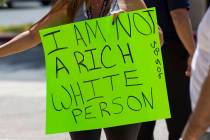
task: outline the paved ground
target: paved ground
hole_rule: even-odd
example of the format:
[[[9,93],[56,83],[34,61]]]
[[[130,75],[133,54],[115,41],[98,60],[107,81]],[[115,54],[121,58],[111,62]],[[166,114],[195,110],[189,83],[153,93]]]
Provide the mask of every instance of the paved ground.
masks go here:
[[[7,8],[0,9],[0,25],[14,25],[26,23],[33,23],[37,21],[42,17],[49,11],[50,7],[49,6],[45,7],[39,5],[41,4],[37,2],[19,2],[14,4],[14,8],[10,9],[5,9]]]

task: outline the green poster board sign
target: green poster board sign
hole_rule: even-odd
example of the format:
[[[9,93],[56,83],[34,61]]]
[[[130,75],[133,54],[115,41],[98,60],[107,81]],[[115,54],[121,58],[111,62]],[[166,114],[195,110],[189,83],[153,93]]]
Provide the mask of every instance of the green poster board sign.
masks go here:
[[[122,14],[117,18],[116,22],[112,25],[112,16],[84,21],[60,26],[42,30],[40,32],[45,53],[46,64],[47,86],[46,125],[46,130],[47,134],[54,133],[79,131],[123,125],[161,119],[170,117],[170,113],[165,82],[163,65],[160,47],[159,36],[155,8],[141,10]]]

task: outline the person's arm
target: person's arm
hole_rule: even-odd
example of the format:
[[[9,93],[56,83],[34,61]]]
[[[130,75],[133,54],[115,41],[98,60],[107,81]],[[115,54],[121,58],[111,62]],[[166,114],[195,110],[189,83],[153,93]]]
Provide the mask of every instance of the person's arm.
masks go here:
[[[177,8],[179,9],[172,10],[170,13],[171,16],[176,30],[178,35],[184,46],[188,52],[191,57],[194,53],[195,47],[195,43],[193,35],[193,32],[188,10],[185,8]]]
[[[195,48],[195,42],[194,40],[192,27],[190,18],[188,12],[189,11],[185,8],[179,8],[181,9],[172,10],[170,13],[178,35],[183,44],[189,55],[188,62],[188,66],[186,71],[186,75],[189,76],[191,75],[191,63]]]
[[[191,75],[191,62],[194,52],[195,48],[195,44],[192,27],[191,22],[189,15],[189,0],[167,0],[169,9],[170,10],[170,14],[174,25],[177,33],[184,46],[187,51],[189,55],[188,62],[188,66],[186,71],[186,75],[189,76]]]
[[[69,20],[67,14],[67,7],[65,7],[61,10],[54,12],[54,10],[57,10],[52,8],[52,10],[44,17],[38,22],[35,24],[28,30],[22,33],[21,33],[8,42],[2,45],[0,45],[0,57],[2,57],[10,55],[27,50],[36,46],[41,42],[39,35],[39,30],[46,27],[54,26],[58,25],[62,23],[66,23]],[[59,0],[55,5],[55,7],[60,4],[59,2],[63,2],[63,0]]]
[[[208,76],[206,79],[202,87],[201,93],[197,105],[193,114],[192,114],[187,126],[186,126],[185,130],[183,134],[182,140],[199,140],[201,136],[205,133],[206,129],[210,126],[210,70]]]
[[[121,10],[126,11],[130,11],[142,9],[147,8],[146,5],[143,0],[119,0],[119,6]]]

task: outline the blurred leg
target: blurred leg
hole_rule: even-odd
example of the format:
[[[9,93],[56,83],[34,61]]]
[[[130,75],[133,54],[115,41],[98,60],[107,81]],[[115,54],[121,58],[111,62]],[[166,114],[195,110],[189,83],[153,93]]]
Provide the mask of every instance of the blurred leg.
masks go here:
[[[140,128],[140,124],[132,124],[130,125],[120,126],[109,128],[104,129],[107,139],[108,140],[137,140],[138,133]]]
[[[137,140],[154,140],[154,135],[153,134],[156,122],[154,121],[152,122],[148,122],[142,123],[138,136]]]
[[[71,140],[100,140],[101,132],[101,130],[99,129],[95,130],[91,130],[85,131],[74,132],[70,132]]]
[[[191,104],[189,92],[189,78],[185,76],[185,71],[187,67],[187,57],[188,59],[187,53],[181,43],[173,42],[175,43],[171,43],[166,46],[164,46],[162,50],[164,63],[165,64],[164,68],[165,68],[166,81],[168,93],[169,102],[171,111],[171,119],[167,119],[166,121],[169,132],[169,140],[178,140],[181,135],[182,132],[191,113]]]

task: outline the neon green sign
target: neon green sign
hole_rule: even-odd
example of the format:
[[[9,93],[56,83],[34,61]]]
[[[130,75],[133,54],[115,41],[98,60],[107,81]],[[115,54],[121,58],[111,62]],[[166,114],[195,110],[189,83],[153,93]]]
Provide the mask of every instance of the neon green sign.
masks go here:
[[[121,14],[113,25],[111,16],[74,23],[46,29],[40,31],[45,52],[47,79],[47,96],[46,129],[47,133],[71,132],[76,131],[86,130],[116,126],[156,120],[170,117],[169,107],[165,82],[162,58],[161,53],[156,15],[155,8],[142,10]]]

